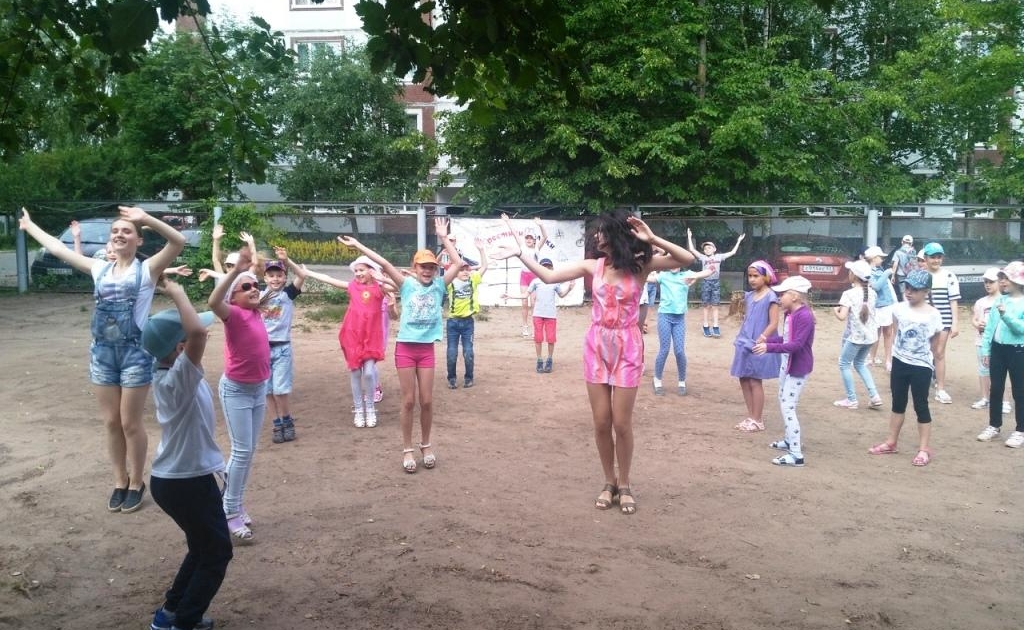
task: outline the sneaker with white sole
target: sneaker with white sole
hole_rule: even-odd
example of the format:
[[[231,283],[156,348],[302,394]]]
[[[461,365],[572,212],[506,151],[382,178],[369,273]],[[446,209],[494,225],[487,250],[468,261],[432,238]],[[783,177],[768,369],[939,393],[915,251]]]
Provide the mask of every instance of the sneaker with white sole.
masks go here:
[[[1018,431],[1014,431],[1010,436],[1005,442],[1005,446],[1012,448],[1019,448],[1024,446],[1024,432]]]
[[[971,408],[976,410],[987,409],[989,406],[989,400],[986,398],[982,398],[972,404],[971,403]]]
[[[786,454],[771,460],[772,464],[779,466],[790,467],[804,467],[805,463],[804,458],[795,456],[791,453],[786,453]]]
[[[1002,412],[1003,414],[1007,414],[1011,413],[1012,410],[1011,405],[1008,401],[1004,401],[1002,404]]]
[[[943,404],[951,404],[952,400],[951,396],[943,389],[938,389],[935,394],[935,400]]]
[[[356,428],[366,428],[366,417],[364,409],[361,408],[353,411],[353,423]]]
[[[875,396],[870,399],[869,403],[869,407],[873,409],[877,409],[882,407],[884,403],[880,396]]]
[[[833,401],[833,406],[853,410],[858,409],[859,406],[856,400],[852,401],[845,399]]]
[[[999,436],[1000,432],[1000,428],[992,426],[987,426],[977,437],[978,441],[986,442],[990,441]]]
[[[377,426],[378,422],[377,411],[374,409],[367,409],[365,412],[365,426],[368,428],[373,428]]]

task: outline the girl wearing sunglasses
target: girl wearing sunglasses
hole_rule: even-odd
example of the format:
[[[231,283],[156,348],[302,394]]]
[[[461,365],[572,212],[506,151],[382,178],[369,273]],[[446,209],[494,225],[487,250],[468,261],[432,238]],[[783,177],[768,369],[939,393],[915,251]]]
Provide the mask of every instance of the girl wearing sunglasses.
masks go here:
[[[265,414],[267,381],[270,375],[270,350],[268,334],[260,312],[260,290],[257,277],[249,270],[256,247],[252,236],[244,232],[239,235],[246,244],[239,252],[238,262],[215,288],[208,299],[209,308],[224,322],[225,335],[224,356],[224,372],[219,383],[219,395],[226,422],[231,445],[230,457],[226,466],[227,480],[223,500],[229,531],[238,541],[250,541],[254,535],[249,527],[252,521],[243,507],[243,497]]]

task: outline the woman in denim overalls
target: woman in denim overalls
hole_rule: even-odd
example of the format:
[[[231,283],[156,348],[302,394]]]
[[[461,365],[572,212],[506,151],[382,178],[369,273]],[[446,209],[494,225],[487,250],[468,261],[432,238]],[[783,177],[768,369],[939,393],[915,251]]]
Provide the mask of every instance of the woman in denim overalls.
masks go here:
[[[152,378],[153,359],[140,347],[141,327],[146,322],[154,291],[154,281],[184,248],[185,238],[180,232],[139,208],[119,206],[120,217],[112,223],[109,247],[117,257],[117,261],[98,260],[75,252],[34,224],[25,209],[20,220],[20,228],[42,245],[47,251],[82,273],[90,274],[94,280],[96,304],[91,327],[93,340],[90,351],[90,378],[97,387],[97,394],[105,424],[108,450],[114,475],[114,489],[108,503],[108,510],[115,512],[132,512],[140,508],[145,490],[144,469],[148,446],[147,435],[142,424],[142,414]],[[137,261],[136,254],[142,239],[141,226],[148,226],[167,240],[167,246],[146,261]]]

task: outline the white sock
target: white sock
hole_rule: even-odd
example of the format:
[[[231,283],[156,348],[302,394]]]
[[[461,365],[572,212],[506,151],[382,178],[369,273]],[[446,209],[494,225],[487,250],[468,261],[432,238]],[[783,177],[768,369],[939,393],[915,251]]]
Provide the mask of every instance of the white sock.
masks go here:
[[[661,379],[655,378],[653,380],[653,385],[656,387],[662,387],[663,384]]]
[[[678,386],[681,387],[685,387],[686,385],[686,384],[684,380],[680,380],[679,382],[678,380]]]

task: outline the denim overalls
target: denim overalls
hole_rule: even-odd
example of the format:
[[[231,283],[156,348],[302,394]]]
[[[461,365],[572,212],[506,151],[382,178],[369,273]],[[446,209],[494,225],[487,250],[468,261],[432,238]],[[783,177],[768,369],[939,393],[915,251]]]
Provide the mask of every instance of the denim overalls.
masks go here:
[[[143,274],[142,263],[136,260],[133,264],[135,268],[136,279],[129,295],[122,299],[107,299],[100,297],[99,288],[103,279],[115,263],[107,263],[97,277],[94,290],[95,308],[91,324],[92,342],[90,371],[93,384],[129,387],[147,386],[152,380],[152,358],[141,348],[141,331],[135,322],[134,311],[141,287]]]

